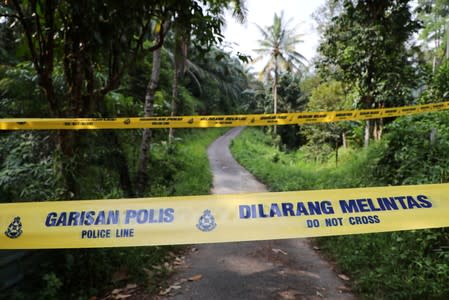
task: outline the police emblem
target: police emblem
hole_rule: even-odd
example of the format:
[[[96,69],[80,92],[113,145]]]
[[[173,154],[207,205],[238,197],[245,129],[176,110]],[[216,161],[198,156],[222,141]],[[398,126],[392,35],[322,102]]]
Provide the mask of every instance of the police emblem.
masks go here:
[[[7,231],[5,231],[5,235],[10,238],[12,239],[17,238],[22,234],[22,224],[19,217],[18,216],[14,218],[14,219],[9,225],[7,229]]]
[[[199,221],[197,225],[196,226],[198,229],[204,232],[208,232],[214,230],[217,225],[215,222],[215,219],[210,210],[209,211],[208,209],[204,211],[202,216],[199,219]]]

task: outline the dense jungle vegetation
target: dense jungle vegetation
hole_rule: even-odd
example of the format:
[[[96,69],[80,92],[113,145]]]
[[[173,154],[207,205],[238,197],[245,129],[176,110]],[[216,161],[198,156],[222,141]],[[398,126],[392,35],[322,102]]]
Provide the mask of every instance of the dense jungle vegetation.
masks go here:
[[[260,27],[261,39],[254,58],[232,53],[223,43],[224,12],[229,9],[237,20],[245,22],[245,1],[232,0],[70,1],[41,0],[33,1],[7,0],[0,3],[0,118],[27,117],[98,117],[291,112],[390,107],[447,101],[449,97],[449,0],[328,0],[314,15],[320,40],[317,57],[307,62],[301,52],[302,34],[281,14],[274,14],[272,26]],[[31,131],[0,131],[0,202],[49,201],[80,199],[103,199],[153,196],[207,194],[212,182],[205,149],[211,141],[222,133],[223,129],[173,130]],[[238,160],[274,191],[376,186],[449,182],[449,115],[445,111],[398,118],[301,126],[283,126],[247,130],[234,142],[233,151]],[[449,232],[445,229],[426,230],[323,238],[317,242],[353,279],[353,289],[363,297],[375,299],[446,299],[449,295]],[[157,288],[157,279],[167,273],[162,269],[156,274],[146,270],[166,260],[173,247],[140,247],[134,248],[38,251],[41,258],[31,266],[20,265],[24,279],[11,286],[1,286],[0,296],[10,299],[88,299],[130,282],[136,282],[150,290]],[[255,74],[248,65],[253,60],[266,62],[260,74]]]
[[[279,73],[278,94],[278,106],[289,105],[293,98],[296,102],[294,108],[307,111],[325,111],[356,108],[374,108],[447,101],[449,94],[448,83],[449,33],[449,1],[419,1],[415,10],[410,9],[410,1],[329,1],[316,16],[322,38],[315,64],[318,72],[300,76],[295,85],[290,84],[296,78],[289,73]],[[259,129],[249,128],[233,142],[232,151],[237,160],[273,191],[283,191],[438,183],[448,182],[449,160],[447,155],[449,148],[449,116],[447,111],[365,122],[349,122],[291,127],[278,127],[275,135],[272,128]],[[352,276],[354,292],[367,299],[446,299],[449,295],[449,230],[439,229],[320,238],[316,241],[321,249],[336,261],[341,270]]]
[[[243,92],[248,86],[247,74],[240,60],[219,47],[224,11],[230,9],[238,20],[245,16],[239,1],[135,1],[131,3],[120,1],[44,1],[2,1],[0,7],[0,118],[23,117],[102,117],[239,113],[241,104],[248,102]],[[0,133],[0,202],[49,201],[77,199],[105,199],[150,196],[208,194],[212,181],[205,149],[223,130],[216,129],[167,131],[161,130],[35,131],[4,131]],[[153,278],[163,277],[165,270],[153,270],[151,266],[162,265],[172,247],[140,247],[136,248],[31,251],[31,255],[40,254],[39,259],[18,262],[13,274],[7,274],[8,269],[1,269],[1,298],[12,299],[83,299],[103,295],[107,291],[133,282],[153,290],[160,283]],[[23,276],[20,282],[10,280]]]

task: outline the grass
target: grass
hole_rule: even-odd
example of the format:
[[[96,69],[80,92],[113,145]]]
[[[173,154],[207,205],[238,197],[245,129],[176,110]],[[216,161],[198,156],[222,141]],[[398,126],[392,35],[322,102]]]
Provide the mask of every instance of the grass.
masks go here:
[[[207,129],[197,130],[182,137],[180,142],[178,142],[177,157],[179,161],[180,167],[174,176],[174,195],[198,195],[209,194],[212,184],[212,174],[210,170],[207,154],[207,147],[218,137],[224,133],[227,129],[223,128],[213,128]]]
[[[212,184],[212,175],[210,171],[207,155],[207,148],[210,143],[227,130],[223,128],[212,128],[192,131],[190,130],[176,130],[177,137],[170,145],[165,142],[153,144],[150,158],[152,171],[150,170],[151,177],[149,183],[148,196],[180,196],[208,194]]]
[[[373,167],[373,162],[367,163],[375,151],[371,150],[361,151],[357,152],[349,149],[340,150],[338,167],[331,158],[328,163],[323,164],[310,162],[305,162],[302,151],[286,153],[278,150],[276,146],[271,142],[271,137],[264,134],[261,130],[254,128],[248,128],[236,139],[232,143],[231,151],[236,159],[260,180],[269,186],[270,190],[275,191],[283,191],[340,188],[348,188],[372,186],[382,184],[369,175],[369,169]]]
[[[178,246],[163,246],[159,247],[125,247],[111,248],[55,250],[50,252],[51,258],[42,261],[31,277],[37,283],[30,286],[30,291],[23,289],[31,281],[27,279],[23,281],[24,285],[0,295],[0,299],[86,299],[95,298],[99,295],[106,295],[115,288],[125,287],[127,283],[135,283],[146,290],[141,293],[154,293],[163,285],[172,270],[170,263],[182,248]],[[150,178],[147,196],[163,196],[208,194],[212,184],[212,175],[210,171],[207,155],[207,146],[227,129],[203,129],[201,130],[176,130],[176,140],[169,145],[165,142],[155,142],[152,146],[149,165],[150,169]],[[86,190],[86,198],[123,198],[123,193],[118,183],[118,174],[108,169],[95,166],[91,166],[86,173],[90,176],[83,178],[83,183],[88,184]],[[126,149],[127,157],[130,165],[134,166],[140,139],[137,133],[128,132],[120,137],[127,140],[126,146],[135,145]],[[100,151],[109,151],[103,147]],[[136,172],[131,168],[130,172]]]
[[[316,239],[323,251],[336,262],[342,271],[351,276],[353,289],[363,299],[449,299],[449,230],[443,229],[422,230],[342,236],[320,238]],[[387,185],[385,181],[376,177],[378,162],[386,152],[385,143],[374,144],[367,149],[341,151],[338,167],[332,157],[324,164],[305,162],[302,151],[287,153],[279,151],[270,137],[263,133],[260,129],[248,128],[233,142],[231,150],[235,158],[273,191],[307,190],[314,189],[349,188]]]

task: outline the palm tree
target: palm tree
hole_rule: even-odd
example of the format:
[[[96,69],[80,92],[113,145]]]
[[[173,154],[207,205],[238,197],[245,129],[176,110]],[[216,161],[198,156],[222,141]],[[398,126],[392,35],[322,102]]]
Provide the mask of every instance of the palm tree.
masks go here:
[[[174,53],[172,53],[174,64],[174,75],[172,87],[172,115],[176,114],[176,107],[178,99],[178,90],[179,82],[182,78],[185,72],[190,72],[186,68],[189,64],[187,57],[188,46],[191,36],[189,31],[184,28],[184,31],[181,26],[176,26],[176,20],[172,20],[163,22],[158,30],[163,30],[166,34],[170,26],[174,27],[175,43]],[[143,195],[146,182],[148,178],[148,170],[147,165],[152,136],[152,129],[144,129],[139,155],[138,161],[136,181],[136,190],[138,195]],[[161,51],[164,49],[157,49],[153,54],[152,73],[150,81],[148,83],[145,99],[144,116],[151,116],[153,113],[154,97],[158,86],[160,74],[161,62]],[[245,0],[232,0],[228,2],[219,2],[214,5],[221,6],[218,15],[221,19],[225,9],[232,8],[233,16],[242,22],[245,20],[246,13]],[[169,142],[173,135],[173,131],[170,127],[169,138]],[[193,75],[195,81],[199,82],[192,71],[190,74]]]
[[[305,66],[306,58],[296,50],[296,46],[303,42],[302,35],[297,33],[295,28],[288,28],[291,20],[285,21],[283,11],[280,15],[274,14],[273,24],[264,28],[256,24],[263,38],[258,41],[260,47],[253,50],[259,55],[254,61],[258,61],[265,58],[269,58],[263,69],[259,74],[259,79],[264,79],[265,82],[272,81],[273,112],[277,114],[277,87],[280,72],[298,72],[301,68]]]
[[[181,82],[186,71],[186,68],[189,46],[192,35],[191,28],[186,28],[185,24],[181,24],[178,27],[176,23],[174,25],[174,30],[175,48],[173,53],[174,55],[174,74],[172,88],[171,117],[177,114],[177,107],[179,100],[178,89],[180,81]],[[217,17],[221,19],[224,24],[224,19],[223,19],[225,10],[230,9],[232,10],[232,16],[242,23],[246,20],[246,16],[247,12],[246,7],[246,0],[230,0],[232,1],[215,2],[211,0],[212,7],[217,10]],[[174,131],[173,128],[169,128],[168,142],[170,143],[173,138]]]

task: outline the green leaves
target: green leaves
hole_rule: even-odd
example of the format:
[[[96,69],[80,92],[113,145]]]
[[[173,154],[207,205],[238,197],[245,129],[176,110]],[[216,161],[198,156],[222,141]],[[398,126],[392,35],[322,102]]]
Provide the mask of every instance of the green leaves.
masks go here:
[[[26,201],[38,201],[54,199],[58,196],[56,189],[55,174],[53,167],[54,162],[51,153],[51,146],[49,146],[49,137],[41,133],[17,133],[4,136],[0,139],[0,152],[3,154],[0,158],[0,195],[3,201],[7,201],[14,202],[19,200]]]
[[[280,15],[274,14],[273,24],[264,28],[257,25],[260,33],[263,37],[263,39],[259,41],[260,48],[254,51],[262,56],[255,60],[269,58],[261,77],[271,80],[279,75],[283,72],[299,72],[305,64],[305,57],[296,51],[296,46],[303,42],[300,34],[297,33],[295,27],[291,26],[291,20],[285,20],[283,12]]]
[[[440,178],[436,176],[441,168],[447,169],[449,165],[447,154],[449,150],[449,125],[448,112],[413,117],[401,118],[388,128],[391,133],[385,136],[386,142],[374,144],[362,151],[346,150],[338,167],[329,163],[317,163],[313,164],[304,162],[304,149],[291,153],[281,152],[274,147],[272,138],[256,128],[248,128],[234,141],[231,150],[239,162],[275,191],[380,186],[390,184],[406,184],[448,182],[449,178]],[[336,261],[340,269],[354,279],[352,289],[364,299],[445,299],[449,293],[449,229],[439,229],[396,232],[331,237],[318,239],[322,249]],[[432,145],[429,141],[429,132],[431,128],[438,128],[437,141]]]
[[[344,1],[344,11],[332,20],[324,34],[324,41],[320,44],[319,51],[322,57],[318,64],[320,72],[324,78],[337,78],[357,90],[360,95],[360,105],[364,108],[369,108],[375,105],[398,105],[400,100],[411,96],[407,88],[415,84],[415,72],[412,65],[413,57],[411,52],[406,45],[412,35],[419,27],[419,23],[413,19],[409,10],[408,1],[392,1],[385,0],[376,2],[366,1]]]
[[[440,183],[449,181],[449,159],[446,154],[449,152],[449,128],[448,123],[449,117],[447,112],[442,112],[438,113],[431,113],[417,116],[400,118],[387,127],[388,132],[385,149],[382,157],[377,164],[377,168],[376,176],[386,184],[391,184],[395,185],[408,184]]]

